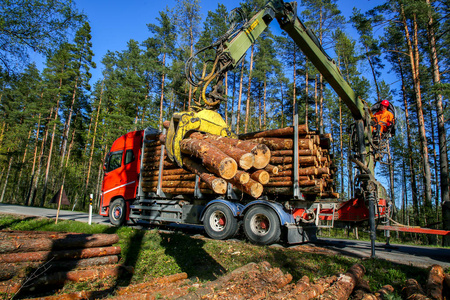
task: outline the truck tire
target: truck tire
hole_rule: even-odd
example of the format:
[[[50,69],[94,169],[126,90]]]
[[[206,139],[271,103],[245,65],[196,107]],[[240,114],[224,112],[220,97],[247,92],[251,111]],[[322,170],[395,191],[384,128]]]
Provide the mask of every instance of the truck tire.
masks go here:
[[[243,220],[244,232],[249,241],[253,243],[258,244],[265,245],[274,243],[279,241],[281,234],[281,227],[280,222],[278,216],[274,210],[266,206],[257,205],[250,208],[245,214]]]
[[[126,205],[124,199],[120,198],[115,200],[110,204],[109,209],[109,218],[112,225],[116,226],[120,226],[124,224],[126,219]]]
[[[213,239],[222,240],[231,238],[236,235],[239,228],[237,220],[234,216],[229,208],[225,204],[219,203],[215,203],[210,206],[206,210],[203,222],[205,230],[208,236]]]

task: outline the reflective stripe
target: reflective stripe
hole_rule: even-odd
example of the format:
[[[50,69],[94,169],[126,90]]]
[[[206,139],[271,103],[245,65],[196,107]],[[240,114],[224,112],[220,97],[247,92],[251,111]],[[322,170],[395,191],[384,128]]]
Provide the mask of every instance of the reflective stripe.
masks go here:
[[[123,185],[121,185],[107,191],[103,192],[103,195],[105,195],[105,194],[115,190],[134,183],[137,181],[132,181],[134,182],[130,182]]]

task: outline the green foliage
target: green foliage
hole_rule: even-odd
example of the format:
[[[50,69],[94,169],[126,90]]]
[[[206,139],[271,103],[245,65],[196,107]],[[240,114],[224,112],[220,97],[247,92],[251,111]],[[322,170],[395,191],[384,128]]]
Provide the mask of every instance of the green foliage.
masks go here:
[[[30,1],[1,1],[0,6],[0,37],[1,43],[0,50],[1,64],[7,71],[17,71],[16,66],[23,66],[24,62],[28,62],[28,50],[44,54],[53,49],[66,40],[66,36],[73,28],[77,28],[82,17],[77,10],[73,1],[68,0]]]

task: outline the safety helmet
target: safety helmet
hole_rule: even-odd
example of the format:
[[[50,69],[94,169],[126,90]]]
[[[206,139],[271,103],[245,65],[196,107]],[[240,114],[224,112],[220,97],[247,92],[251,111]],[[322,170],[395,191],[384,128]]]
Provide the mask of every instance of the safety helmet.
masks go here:
[[[381,103],[382,106],[384,106],[388,107],[389,105],[389,101],[387,100],[383,100]]]

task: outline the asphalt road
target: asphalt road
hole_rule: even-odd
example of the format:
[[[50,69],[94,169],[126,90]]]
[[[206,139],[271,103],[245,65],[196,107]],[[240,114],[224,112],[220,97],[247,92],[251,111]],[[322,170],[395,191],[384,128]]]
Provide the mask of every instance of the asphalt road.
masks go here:
[[[428,267],[434,264],[438,264],[445,268],[450,267],[450,249],[446,248],[415,246],[395,245],[386,246],[384,243],[377,243],[375,249],[375,253],[378,258],[387,260],[396,263],[421,267]],[[322,238],[313,245],[327,248],[343,255],[361,258],[369,258],[371,254],[371,246],[370,242],[362,241]],[[0,213],[4,213],[17,214],[31,216],[38,216],[50,218],[56,218],[56,210],[43,208],[30,207],[0,203]],[[60,219],[84,222],[88,223],[88,214],[84,213],[61,210],[59,217]],[[93,214],[92,219],[92,223],[110,225],[108,218]],[[184,226],[178,225],[174,227],[183,230],[184,227],[192,233],[192,226]],[[199,233],[203,234],[203,231],[198,229],[200,227],[196,226],[194,234]]]
[[[0,203],[0,213],[6,213],[23,215],[28,216],[35,216],[51,218],[56,218],[57,213],[57,209],[52,209],[35,207],[31,207],[16,205],[6,204]],[[76,221],[88,223],[89,217],[87,213],[80,212],[76,212],[64,210],[60,210],[58,218],[60,219]],[[92,223],[111,225],[108,218],[101,216],[97,214],[93,213],[92,218]]]

